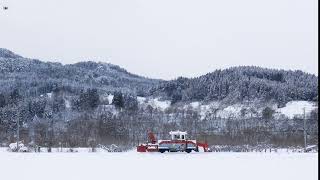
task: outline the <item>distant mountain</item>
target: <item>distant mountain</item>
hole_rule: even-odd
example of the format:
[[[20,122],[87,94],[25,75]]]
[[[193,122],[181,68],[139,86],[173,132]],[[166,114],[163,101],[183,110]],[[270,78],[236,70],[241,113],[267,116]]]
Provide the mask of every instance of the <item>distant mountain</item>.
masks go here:
[[[223,101],[230,104],[241,102],[261,101],[260,102],[274,101],[278,103],[279,107],[284,106],[287,101],[297,100],[316,101],[318,97],[318,78],[317,76],[299,71],[290,71],[269,69],[251,66],[243,66],[241,67],[234,67],[223,70],[218,70],[196,78],[180,78],[167,82],[162,83],[151,90],[151,94],[153,95],[165,97],[173,101],[173,103],[180,101]]]
[[[82,89],[91,88],[96,88],[100,90],[109,92],[120,91],[131,93],[139,93],[142,95],[152,86],[162,81],[161,80],[151,79],[136,75],[128,72],[124,69],[118,66],[106,63],[87,61],[89,62],[82,62],[74,64],[63,65],[59,63],[44,62],[34,59],[23,58],[6,49],[0,49],[0,83],[2,86],[2,92],[10,89],[18,83],[21,88],[25,87],[27,91],[24,93],[34,94],[29,91],[34,91],[41,94],[53,92],[54,88],[60,88],[72,93]]]

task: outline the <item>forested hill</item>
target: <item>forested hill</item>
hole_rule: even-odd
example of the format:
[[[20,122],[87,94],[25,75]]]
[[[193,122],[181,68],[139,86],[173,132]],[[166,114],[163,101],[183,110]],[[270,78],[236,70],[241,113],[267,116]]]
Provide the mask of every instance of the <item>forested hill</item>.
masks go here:
[[[230,104],[247,101],[248,102],[257,101],[261,102],[272,101],[277,102],[279,106],[283,106],[288,101],[296,100],[317,101],[318,99],[318,78],[317,76],[299,71],[290,71],[269,69],[251,66],[244,66],[240,67],[233,67],[228,69],[215,71],[199,77],[190,79],[186,78],[179,78],[175,80],[163,83],[151,90],[151,94],[165,97],[172,100],[172,104],[178,101],[223,101]]]
[[[7,92],[17,88],[24,94],[28,96],[44,94],[49,93],[57,89],[63,90],[72,94],[78,94],[82,89],[95,88],[105,93],[106,92],[113,93],[111,92],[119,91],[142,95],[152,86],[160,82],[160,80],[150,79],[133,74],[118,66],[107,63],[100,63],[88,61],[89,62],[82,62],[74,64],[63,65],[59,63],[44,62],[34,59],[23,58],[6,49],[0,49],[0,85],[1,83],[0,92]]]
[[[169,81],[150,79],[133,74],[118,66],[106,63],[99,63],[90,61],[73,64],[63,65],[59,63],[47,62],[43,62],[38,60],[25,58],[10,51],[5,49],[0,49],[0,93],[5,94],[14,90],[19,90],[20,94],[29,97],[49,93],[57,90],[74,95],[79,95],[81,91],[94,88],[98,90],[99,94],[103,94],[107,93],[112,94],[120,91],[125,94],[130,94],[136,96],[150,96],[170,100],[172,104],[179,102],[204,101],[219,101],[229,104],[258,101],[259,102],[268,102],[272,101],[277,103],[279,107],[284,106],[286,102],[294,100],[318,101],[318,77],[301,71],[290,71],[269,69],[251,66],[234,67],[223,70],[218,70],[196,78],[179,78],[175,80]]]

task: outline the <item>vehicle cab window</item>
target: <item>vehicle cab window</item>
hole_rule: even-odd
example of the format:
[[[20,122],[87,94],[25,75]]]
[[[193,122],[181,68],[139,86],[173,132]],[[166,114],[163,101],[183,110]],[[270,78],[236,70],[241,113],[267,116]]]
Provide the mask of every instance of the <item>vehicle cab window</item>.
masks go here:
[[[174,135],[174,139],[179,139],[180,138],[179,135]]]

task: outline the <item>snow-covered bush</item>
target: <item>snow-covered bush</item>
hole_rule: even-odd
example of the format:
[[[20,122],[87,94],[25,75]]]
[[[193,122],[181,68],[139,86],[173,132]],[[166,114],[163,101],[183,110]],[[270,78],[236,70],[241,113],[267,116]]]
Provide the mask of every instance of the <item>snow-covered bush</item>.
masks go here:
[[[27,148],[21,141],[19,143],[15,143],[17,142],[9,144],[9,146],[8,151],[13,152],[29,152],[28,146]]]

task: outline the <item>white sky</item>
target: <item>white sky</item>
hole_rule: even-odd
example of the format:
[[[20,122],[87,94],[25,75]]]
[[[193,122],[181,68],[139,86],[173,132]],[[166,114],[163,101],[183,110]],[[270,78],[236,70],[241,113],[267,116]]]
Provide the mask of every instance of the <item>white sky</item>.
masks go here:
[[[192,77],[211,72],[217,69],[240,65],[253,65],[276,68],[289,69],[298,69],[312,73],[317,75],[318,67],[318,4],[317,0],[0,0],[0,4],[9,6],[9,10],[0,12],[0,47],[6,48],[26,57],[36,58],[47,61],[57,61],[65,64],[87,60],[104,61],[119,65],[134,73],[154,78],[171,79],[180,76]]]

